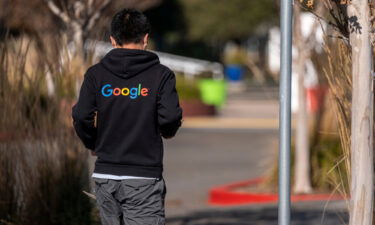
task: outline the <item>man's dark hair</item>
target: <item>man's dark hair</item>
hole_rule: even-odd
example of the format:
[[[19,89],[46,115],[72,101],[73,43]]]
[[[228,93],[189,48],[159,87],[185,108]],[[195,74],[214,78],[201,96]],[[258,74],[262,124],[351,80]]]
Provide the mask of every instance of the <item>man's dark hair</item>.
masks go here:
[[[115,40],[118,45],[133,43],[141,43],[145,35],[150,32],[150,24],[146,16],[142,13],[134,9],[123,9],[114,15],[111,24],[111,35]]]

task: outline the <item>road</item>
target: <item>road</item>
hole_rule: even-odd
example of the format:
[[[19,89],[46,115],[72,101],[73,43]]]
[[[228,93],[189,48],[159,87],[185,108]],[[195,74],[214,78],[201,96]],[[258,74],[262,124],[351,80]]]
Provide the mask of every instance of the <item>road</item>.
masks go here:
[[[278,212],[277,205],[254,205],[250,206],[237,207],[233,208],[207,209],[196,211],[188,212],[184,215],[178,216],[167,217],[167,225],[277,225],[277,214]],[[342,207],[342,203],[338,202],[332,203],[325,210],[325,203],[319,202],[312,203],[302,203],[294,204],[291,217],[291,225],[343,225],[348,223],[348,213]]]
[[[268,169],[272,168],[276,161],[277,141],[277,132],[274,130],[226,130],[198,129],[182,129],[174,139],[165,142],[165,147],[164,176],[168,186],[168,193],[166,203],[168,213],[173,215],[180,214],[193,209],[207,208],[207,204],[208,190],[214,186],[235,182],[265,175]]]
[[[200,118],[186,121],[185,125],[174,139],[165,141],[164,175],[167,185],[166,211],[167,219],[167,225],[248,225],[252,224],[261,225],[277,225],[277,204],[263,204],[232,207],[222,207],[212,206],[207,203],[209,189],[216,186],[245,180],[266,175],[270,169],[275,168],[277,161],[278,137],[277,121],[278,107],[277,100],[242,97],[238,95],[230,100],[217,119],[213,118],[207,120]],[[348,223],[348,216],[345,201],[327,202],[313,202],[293,203],[292,218],[292,225],[313,225],[318,224],[335,225]]]
[[[246,205],[239,207],[222,207],[212,206],[207,203],[209,189],[215,186],[253,178],[267,174],[272,167],[276,166],[277,136],[277,130],[246,129],[225,129],[221,130],[205,129],[182,129],[174,139],[165,142],[165,170],[164,175],[167,185],[166,211],[167,219],[167,225],[212,225],[216,224],[243,225],[277,225],[277,204]],[[292,225],[314,225],[319,224],[332,225],[345,224],[348,220],[345,202],[338,201],[329,203],[323,202],[311,202],[293,203],[292,218]]]

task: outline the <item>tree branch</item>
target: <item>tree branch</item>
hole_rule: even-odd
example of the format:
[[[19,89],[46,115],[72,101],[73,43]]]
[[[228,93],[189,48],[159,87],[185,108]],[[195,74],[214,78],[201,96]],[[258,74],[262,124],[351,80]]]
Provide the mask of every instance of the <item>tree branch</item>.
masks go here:
[[[75,19],[81,23],[83,22],[81,18],[82,11],[83,11],[85,7],[83,3],[79,1],[75,1],[77,2],[74,2],[73,6]]]
[[[93,10],[93,6],[94,0],[87,0],[86,9],[87,7],[87,15],[91,15]]]
[[[90,15],[88,16],[88,20],[84,27],[85,31],[92,29],[92,28],[100,17],[105,9],[108,7],[111,2],[110,0],[104,0],[101,5],[100,5],[92,16]],[[88,10],[93,12],[92,8]],[[90,6],[93,7],[93,4]]]
[[[44,0],[46,3],[48,7],[52,13],[60,18],[66,24],[71,22],[71,20],[67,13],[62,11],[61,10],[52,0]]]
[[[332,5],[325,4],[327,8],[329,8],[330,13],[336,22],[337,23],[334,23],[326,19],[319,15],[315,12],[310,9],[305,7],[303,4],[299,3],[301,8],[304,8],[302,9],[306,10],[311,13],[320,20],[324,21],[329,25],[335,30],[341,33],[343,33],[341,23],[340,25],[340,20],[336,18],[333,12],[334,11],[333,8],[330,8]]]

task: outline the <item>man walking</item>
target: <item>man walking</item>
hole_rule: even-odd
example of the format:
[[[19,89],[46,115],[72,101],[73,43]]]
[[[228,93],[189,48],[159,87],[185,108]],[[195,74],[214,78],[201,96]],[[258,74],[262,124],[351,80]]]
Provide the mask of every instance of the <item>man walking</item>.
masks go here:
[[[165,66],[161,65],[156,54],[145,50],[147,45],[150,29],[149,21],[142,13],[131,9],[124,9],[114,16],[111,25],[111,42],[114,48],[98,63],[89,68],[85,75],[77,104],[73,108],[72,115],[76,132],[86,147],[94,152],[97,157],[94,172],[92,176],[95,182],[95,192],[101,219],[103,225],[161,225],[165,224],[164,203],[166,190],[164,181],[162,177],[163,165],[163,143],[161,137],[170,138],[174,136],[181,124],[182,114],[175,86],[175,74]]]

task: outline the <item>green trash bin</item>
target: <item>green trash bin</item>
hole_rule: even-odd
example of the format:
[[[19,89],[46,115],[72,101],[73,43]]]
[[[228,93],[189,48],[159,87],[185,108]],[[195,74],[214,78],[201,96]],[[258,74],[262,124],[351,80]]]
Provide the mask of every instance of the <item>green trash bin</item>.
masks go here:
[[[226,82],[223,80],[205,79],[203,79],[199,81],[199,87],[201,94],[202,100],[205,104],[212,105],[219,107],[223,105],[226,99]]]

